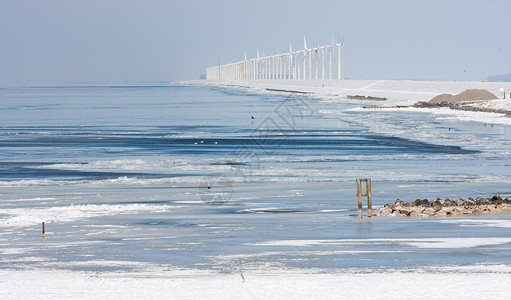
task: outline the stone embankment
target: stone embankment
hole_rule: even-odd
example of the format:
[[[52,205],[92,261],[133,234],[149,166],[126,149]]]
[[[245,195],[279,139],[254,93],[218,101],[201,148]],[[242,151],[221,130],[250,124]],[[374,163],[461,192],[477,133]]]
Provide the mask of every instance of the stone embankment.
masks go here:
[[[430,201],[426,199],[418,199],[410,203],[404,202],[398,199],[394,204],[390,203],[385,204],[383,208],[372,212],[372,216],[442,216],[491,213],[491,214],[506,213],[511,213],[511,197],[502,198],[499,192],[490,198],[482,198],[478,197],[474,199],[470,197],[466,199],[459,198],[451,199],[447,198],[443,199],[438,198],[434,201]]]

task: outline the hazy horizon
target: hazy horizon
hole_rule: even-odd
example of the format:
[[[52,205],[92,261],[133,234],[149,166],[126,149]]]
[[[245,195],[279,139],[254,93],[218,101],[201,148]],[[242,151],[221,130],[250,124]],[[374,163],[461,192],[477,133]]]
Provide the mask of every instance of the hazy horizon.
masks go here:
[[[313,4],[307,1],[277,2],[273,1],[243,2],[225,0],[215,1],[108,1],[20,0],[0,2],[0,86],[60,85],[86,83],[170,82],[179,80],[198,79],[208,66],[232,62],[242,60],[245,52],[248,57],[255,57],[257,49],[264,54],[287,51],[291,42],[294,49],[302,48],[305,35],[309,46],[331,43],[332,37],[344,36],[345,78],[367,79],[487,80],[488,76],[511,73],[511,42],[508,31],[511,26],[511,1],[402,1],[318,1]]]

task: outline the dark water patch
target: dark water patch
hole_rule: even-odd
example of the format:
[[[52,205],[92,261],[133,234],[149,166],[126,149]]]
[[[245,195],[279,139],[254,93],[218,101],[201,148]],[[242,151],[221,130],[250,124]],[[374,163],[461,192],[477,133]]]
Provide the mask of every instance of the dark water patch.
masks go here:
[[[170,178],[192,176],[192,175],[183,173],[165,174],[150,173],[128,172],[96,171],[70,170],[43,168],[33,167],[29,165],[25,166],[12,163],[11,166],[0,166],[0,180],[5,180],[40,179],[78,180],[101,180],[122,178],[153,179]]]
[[[312,211],[304,210],[292,209],[280,208],[258,209],[241,209],[234,207],[220,207],[210,212],[217,214],[235,215],[252,214],[281,214],[304,213],[309,213]]]
[[[321,133],[313,134],[287,134],[286,131],[262,130],[255,131],[249,136],[204,138],[174,137],[169,137],[168,133],[156,132],[149,133],[132,131],[124,133],[115,132],[115,133],[82,132],[78,134],[46,135],[35,135],[23,137],[9,138],[0,141],[0,147],[17,147],[32,148],[36,147],[61,148],[86,148],[90,149],[107,148],[104,152],[111,154],[127,153],[145,150],[168,154],[174,153],[209,154],[217,152],[235,151],[243,148],[255,154],[308,154],[308,152],[327,154],[359,154],[363,155],[386,154],[471,154],[478,153],[478,151],[464,149],[458,146],[454,146],[433,144],[396,137],[358,134],[350,132],[342,133],[336,132],[332,134]]]
[[[198,223],[188,222],[181,220],[174,220],[152,219],[143,219],[145,220],[141,220],[138,222],[134,223],[134,225],[138,225],[157,226],[169,226],[174,227],[187,228],[198,227],[199,225]]]

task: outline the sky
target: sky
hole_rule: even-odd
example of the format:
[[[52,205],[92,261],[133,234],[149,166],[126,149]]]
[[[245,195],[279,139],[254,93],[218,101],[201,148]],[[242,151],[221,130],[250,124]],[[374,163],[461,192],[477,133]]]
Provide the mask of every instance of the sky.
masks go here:
[[[344,77],[355,79],[484,80],[490,75],[511,73],[511,0],[390,0],[386,1],[368,0],[345,1],[341,0],[287,1],[271,0],[181,0],[139,0],[0,0],[0,87],[16,86],[159,82],[170,82],[199,78],[209,66],[242,60],[244,56],[255,57],[257,50],[268,55],[288,50],[291,42],[294,50],[302,46],[305,35],[309,46],[331,43],[332,37],[344,36]]]

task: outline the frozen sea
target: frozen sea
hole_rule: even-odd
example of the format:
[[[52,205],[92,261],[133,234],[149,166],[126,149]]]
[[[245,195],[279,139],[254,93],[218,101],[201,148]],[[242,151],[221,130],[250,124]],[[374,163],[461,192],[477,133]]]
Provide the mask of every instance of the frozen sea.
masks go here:
[[[14,280],[47,281],[53,276],[56,283],[76,275],[114,274],[118,277],[161,278],[167,272],[175,272],[172,278],[191,278],[205,271],[210,279],[222,276],[238,283],[250,283],[251,274],[280,274],[286,280],[294,274],[388,274],[389,270],[442,275],[453,273],[493,273],[496,279],[511,274],[511,215],[416,218],[390,217],[357,218],[355,179],[372,178],[373,206],[380,207],[397,199],[412,201],[418,198],[488,197],[498,192],[505,196],[511,195],[511,126],[496,114],[434,110],[361,110],[362,106],[381,106],[381,102],[350,100],[343,97],[325,97],[266,92],[240,88],[166,85],[161,86],[46,87],[0,89],[0,278],[0,296],[33,296],[28,289],[17,295]],[[42,242],[41,222],[45,222],[45,243]]]

